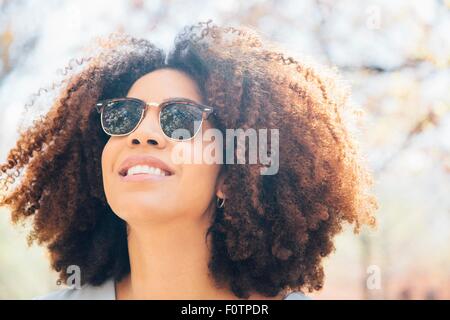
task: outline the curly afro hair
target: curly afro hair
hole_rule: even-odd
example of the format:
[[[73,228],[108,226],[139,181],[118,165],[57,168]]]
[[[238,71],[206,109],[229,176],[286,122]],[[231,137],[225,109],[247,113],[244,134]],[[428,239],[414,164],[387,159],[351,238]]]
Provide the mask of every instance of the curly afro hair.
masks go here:
[[[133,83],[143,75],[159,68],[173,68],[186,72],[198,83],[205,102],[217,111],[215,126],[224,133],[227,128],[279,129],[279,172],[274,175],[261,175],[259,164],[223,165],[225,173],[224,192],[227,197],[227,206],[216,209],[208,232],[212,244],[209,268],[217,283],[226,283],[237,297],[246,298],[254,291],[269,297],[292,290],[313,292],[322,288],[324,279],[322,260],[334,250],[333,239],[346,223],[353,224],[355,234],[363,224],[375,225],[374,213],[378,207],[377,200],[367,189],[373,184],[372,175],[363,162],[344,114],[348,107],[348,93],[334,71],[298,61],[250,28],[220,27],[208,21],[185,27],[176,37],[173,49],[166,55],[151,42],[126,35],[114,34],[98,42],[98,52],[77,62],[84,65],[81,70],[68,76],[57,98],[46,113],[21,132],[15,147],[9,151],[6,162],[0,165],[0,186],[5,192],[26,167],[25,173],[17,187],[3,195],[0,205],[9,207],[14,224],[32,216],[32,228],[27,241],[46,245],[49,250],[52,268],[59,272],[60,280],[67,281],[67,266],[78,265],[82,271],[82,283],[99,285],[109,278],[120,280],[130,272],[126,223],[115,215],[107,203],[102,183],[101,152],[109,137],[103,134],[97,113],[92,108],[98,100],[124,96]]]

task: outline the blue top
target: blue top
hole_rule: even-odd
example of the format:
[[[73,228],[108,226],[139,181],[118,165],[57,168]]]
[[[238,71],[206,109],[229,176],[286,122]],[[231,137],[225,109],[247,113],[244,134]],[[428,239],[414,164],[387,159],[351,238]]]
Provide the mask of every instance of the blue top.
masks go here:
[[[45,295],[33,298],[33,300],[116,300],[115,289],[115,281],[111,278],[99,286],[93,286],[89,284],[83,285],[80,289],[72,288],[68,288],[55,291]],[[299,292],[293,292],[286,296],[283,300],[309,300],[309,298]]]

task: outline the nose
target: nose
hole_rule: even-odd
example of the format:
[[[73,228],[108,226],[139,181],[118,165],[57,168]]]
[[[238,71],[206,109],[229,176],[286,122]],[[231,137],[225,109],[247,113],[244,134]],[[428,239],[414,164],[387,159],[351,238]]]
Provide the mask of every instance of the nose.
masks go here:
[[[159,112],[158,108],[148,108],[145,113],[145,117],[134,131],[127,136],[127,144],[132,147],[143,144],[148,145],[152,145],[158,148],[162,148],[166,147],[167,141],[162,132],[160,128],[158,118]]]

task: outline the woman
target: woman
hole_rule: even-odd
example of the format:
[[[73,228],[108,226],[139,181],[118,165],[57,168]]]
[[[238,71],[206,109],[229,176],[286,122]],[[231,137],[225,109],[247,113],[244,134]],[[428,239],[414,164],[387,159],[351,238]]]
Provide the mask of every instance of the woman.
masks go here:
[[[339,87],[334,75],[299,62],[287,56],[252,30],[220,27],[208,22],[187,27],[176,37],[174,48],[167,56],[150,42],[117,35],[99,43],[99,52],[85,60],[88,65],[71,77],[48,113],[23,132],[0,170],[2,186],[7,188],[26,166],[26,173],[18,187],[4,197],[0,203],[10,208],[14,223],[33,216],[33,228],[28,241],[47,245],[53,269],[60,273],[60,281],[81,286],[46,295],[45,299],[302,299],[304,291],[320,290],[324,279],[322,259],[332,252],[334,237],[346,222],[354,224],[357,232],[361,224],[374,224],[373,213],[377,207],[376,199],[365,191],[372,181],[358,154],[356,146],[343,119],[347,95]],[[248,140],[248,151],[242,143],[249,132],[256,132],[258,138],[270,135],[270,139]],[[257,148],[258,161],[250,161],[251,154]],[[230,129],[242,129],[236,135],[229,138]]]

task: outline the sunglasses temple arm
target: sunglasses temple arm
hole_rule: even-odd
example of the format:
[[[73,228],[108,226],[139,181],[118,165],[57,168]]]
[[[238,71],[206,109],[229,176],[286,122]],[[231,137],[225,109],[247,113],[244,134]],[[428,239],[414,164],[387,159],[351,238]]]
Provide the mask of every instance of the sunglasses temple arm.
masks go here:
[[[103,105],[103,103],[98,103],[95,105],[95,109],[96,109],[98,113],[101,113]]]
[[[209,107],[205,107],[203,110],[203,118],[206,119],[212,114],[215,114],[214,110],[212,109],[214,108]]]

